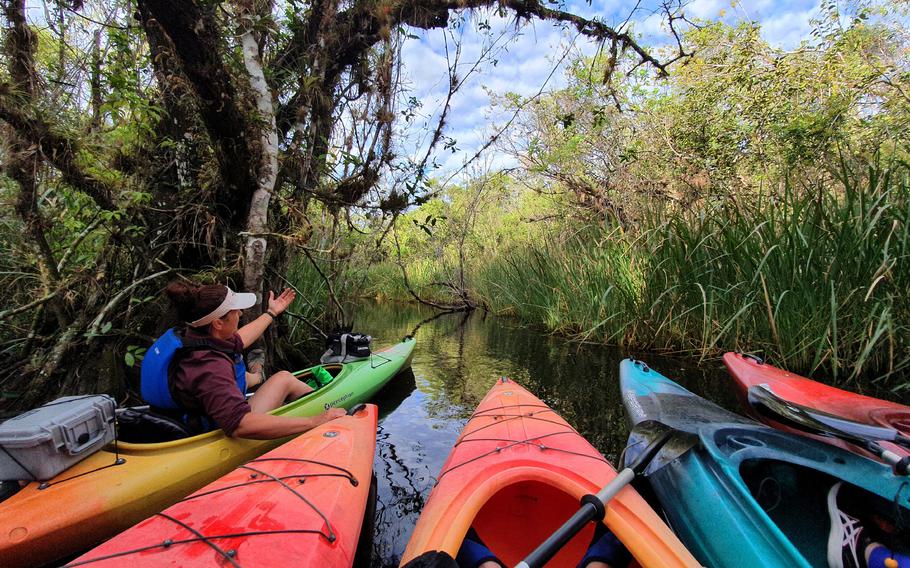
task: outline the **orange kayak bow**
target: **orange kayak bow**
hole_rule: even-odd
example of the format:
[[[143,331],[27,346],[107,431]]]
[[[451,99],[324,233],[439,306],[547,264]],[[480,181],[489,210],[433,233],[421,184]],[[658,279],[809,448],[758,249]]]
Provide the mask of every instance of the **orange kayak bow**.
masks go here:
[[[402,566],[428,551],[442,551],[454,558],[468,532],[472,528],[487,547],[508,567],[517,564],[577,510],[582,496],[596,492],[617,476],[616,472],[601,454],[552,409],[516,383],[503,377],[490,391],[477,408],[452,450],[421,515],[402,559]],[[626,486],[608,503],[604,523],[626,547],[640,566],[665,568],[699,565],[654,511],[632,487]],[[574,567],[581,560],[594,534],[592,523],[567,543],[548,565]]]

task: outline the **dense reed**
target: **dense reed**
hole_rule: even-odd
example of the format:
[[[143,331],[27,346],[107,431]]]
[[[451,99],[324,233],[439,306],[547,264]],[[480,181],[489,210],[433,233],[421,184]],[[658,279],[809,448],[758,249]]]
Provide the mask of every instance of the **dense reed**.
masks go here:
[[[908,382],[895,378],[910,365],[910,193],[906,168],[873,167],[857,173],[844,168],[834,191],[829,187],[758,196],[753,200],[732,199],[690,214],[646,218],[640,231],[600,233],[592,231],[538,248],[519,248],[484,265],[473,280],[479,293],[496,309],[558,331],[635,348],[653,348],[712,355],[729,349],[762,353],[777,364],[800,372],[826,375],[835,383],[855,385],[872,378],[893,389],[910,389]]]

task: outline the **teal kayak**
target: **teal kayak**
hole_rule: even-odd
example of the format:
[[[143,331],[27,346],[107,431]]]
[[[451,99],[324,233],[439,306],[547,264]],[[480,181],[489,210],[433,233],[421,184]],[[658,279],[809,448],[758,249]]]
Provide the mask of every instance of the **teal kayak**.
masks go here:
[[[910,479],[898,476],[886,465],[809,438],[775,430],[724,409],[692,393],[641,362],[626,359],[620,365],[621,394],[633,428],[625,454],[626,464],[635,461],[663,432],[672,434],[644,471],[644,477],[664,511],[670,525],[697,559],[706,566],[738,568],[828,566],[828,537],[831,532],[829,497],[840,493],[851,495],[851,503],[862,503],[861,519],[884,519],[899,526],[903,519],[910,518]],[[839,480],[844,484],[831,491]]]

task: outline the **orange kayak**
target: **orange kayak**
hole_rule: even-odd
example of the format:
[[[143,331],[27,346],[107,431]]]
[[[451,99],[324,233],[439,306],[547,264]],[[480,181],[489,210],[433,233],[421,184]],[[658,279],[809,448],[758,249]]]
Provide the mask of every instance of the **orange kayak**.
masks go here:
[[[461,434],[446,462],[423,510],[401,561],[402,566],[426,552],[439,551],[455,557],[469,529],[473,529],[482,542],[507,566],[515,566],[579,509],[580,499],[585,495],[595,493],[617,476],[616,472],[603,456],[554,411],[518,384],[503,377],[486,395]],[[604,523],[628,549],[639,566],[668,568],[699,565],[655,512],[632,487],[626,486],[608,504]],[[591,522],[585,529],[569,541],[547,566],[575,567],[585,554],[594,534],[594,526]]]
[[[184,497],[249,461],[277,447],[290,439],[258,440],[227,437],[223,431],[217,430],[195,436],[157,443],[142,443],[122,438],[83,460],[47,483],[32,482],[0,503],[0,568],[10,568],[48,564],[96,545],[177,502]],[[328,405],[349,408],[367,401],[410,363],[415,344],[414,339],[407,339],[362,360],[324,366],[335,377],[330,383],[301,398],[272,411],[276,416],[315,416]],[[312,369],[296,373],[304,381],[314,373]]]
[[[353,565],[370,494],[378,415],[376,405],[368,405],[353,415],[334,420],[308,432],[224,476],[173,506],[142,522],[75,560],[69,566],[113,567],[118,566],[255,566],[349,567]]]

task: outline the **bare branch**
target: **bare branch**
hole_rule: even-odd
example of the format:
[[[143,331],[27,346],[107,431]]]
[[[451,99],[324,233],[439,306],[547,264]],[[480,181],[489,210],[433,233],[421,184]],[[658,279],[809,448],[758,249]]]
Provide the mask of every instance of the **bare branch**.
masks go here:
[[[42,305],[55,298],[60,294],[61,290],[58,289],[43,297],[19,307],[0,312],[0,321]]]
[[[98,335],[99,328],[108,315],[122,300],[130,295],[134,289],[150,281],[160,277],[174,272],[174,269],[166,269],[135,281],[121,291],[108,302],[98,314],[89,327],[87,331],[87,335],[92,338]]]
[[[331,300],[335,305],[341,315],[343,321],[345,318],[345,312],[338,299],[330,280],[321,269],[308,249],[304,248],[303,251],[317,272],[326,284],[329,294]]]
[[[467,304],[460,306],[456,306],[440,304],[421,298],[419,294],[413,289],[409,281],[406,268],[402,259],[400,245],[397,236],[397,231],[393,228],[392,233],[396,248],[396,252],[397,262],[401,270],[405,287],[409,293],[418,303],[441,310],[448,311],[459,311],[459,309],[471,309],[474,307]]]

